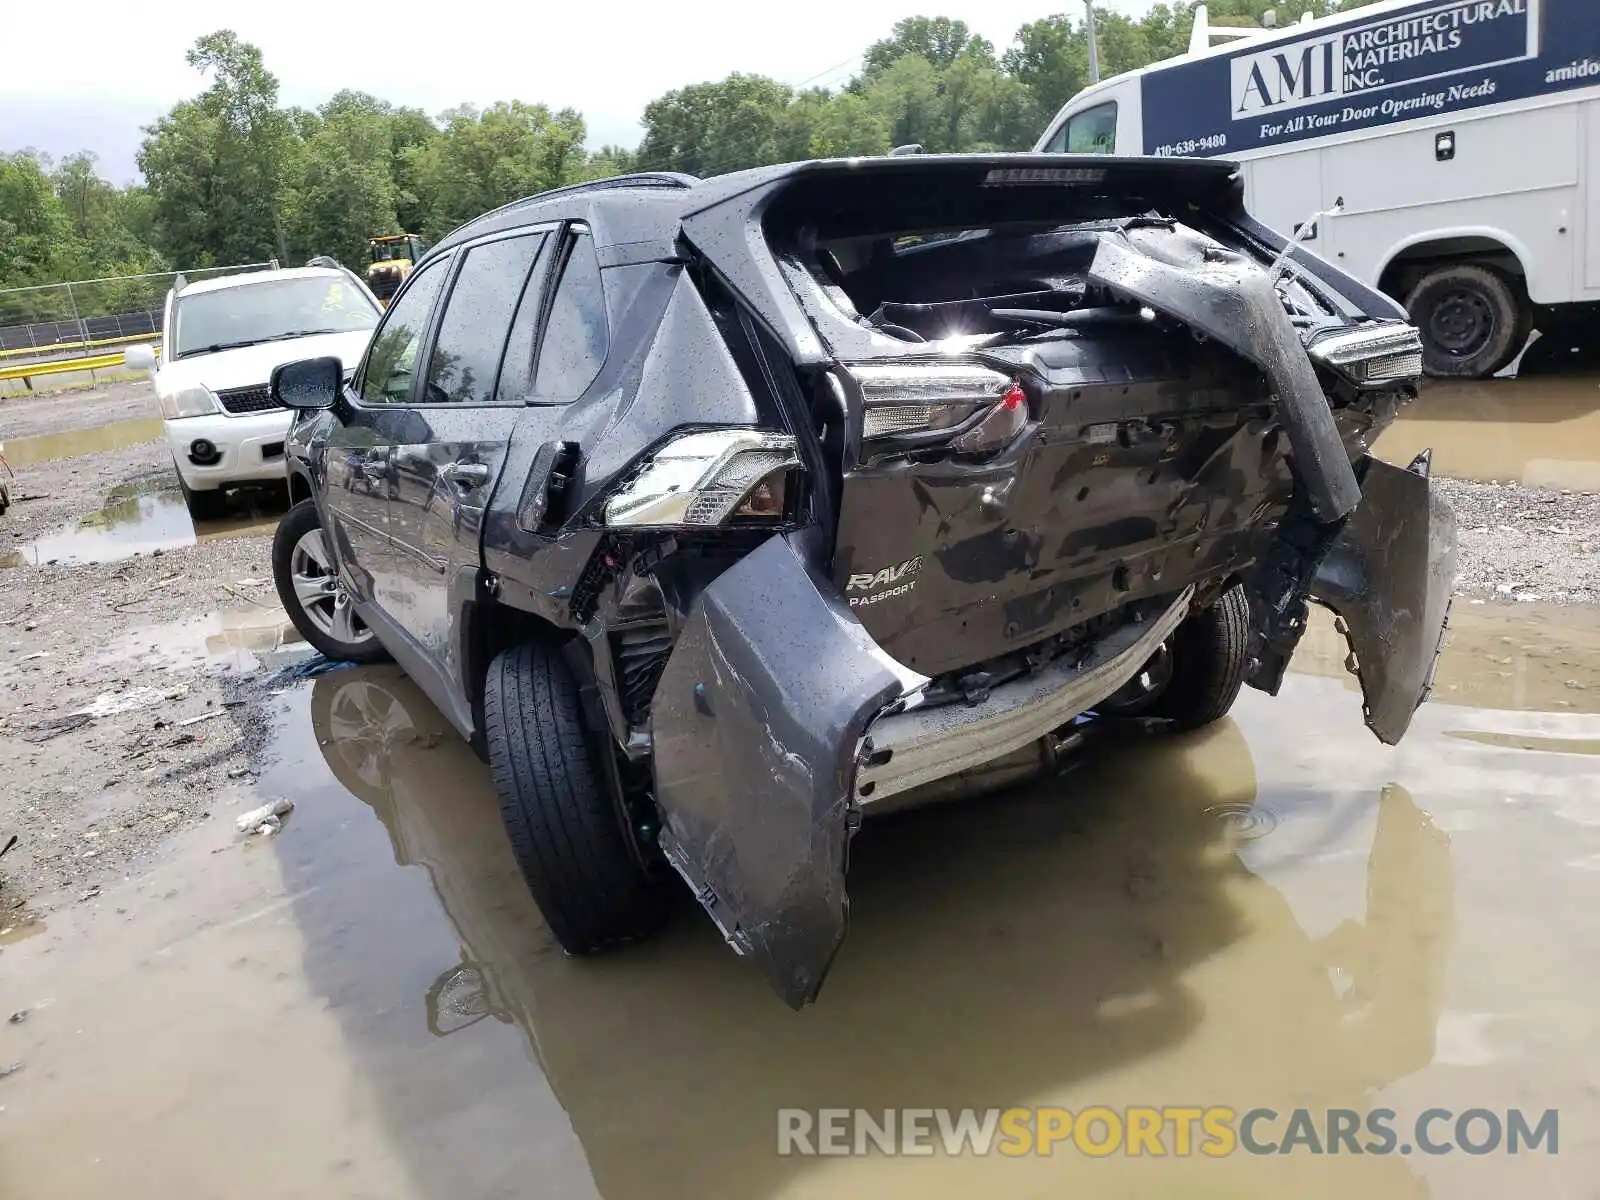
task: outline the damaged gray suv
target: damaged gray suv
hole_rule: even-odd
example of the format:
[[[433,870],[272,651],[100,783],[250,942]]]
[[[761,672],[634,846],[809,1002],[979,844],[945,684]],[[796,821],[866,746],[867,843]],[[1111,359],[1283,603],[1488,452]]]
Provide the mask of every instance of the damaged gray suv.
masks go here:
[[[586,952],[646,935],[660,919],[667,882],[681,876],[735,950],[756,960],[791,1006],[814,1000],[847,929],[847,851],[864,818],[957,784],[1037,773],[1097,721],[1183,729],[1220,719],[1245,683],[1275,693],[1315,600],[1340,615],[1372,732],[1395,743],[1429,690],[1455,569],[1453,517],[1428,482],[1428,458],[1397,468],[1367,455],[1421,375],[1420,340],[1394,304],[1249,217],[1236,167],[1222,161],[1011,155],[892,158],[791,164],[708,179],[641,174],[545,193],[480,217],[434,247],[392,302],[360,365],[315,358],[278,368],[272,395],[299,412],[289,450],[293,506],[275,539],[274,568],[282,600],[310,643],[340,659],[395,658],[490,763],[512,845],[551,930],[569,952]]]

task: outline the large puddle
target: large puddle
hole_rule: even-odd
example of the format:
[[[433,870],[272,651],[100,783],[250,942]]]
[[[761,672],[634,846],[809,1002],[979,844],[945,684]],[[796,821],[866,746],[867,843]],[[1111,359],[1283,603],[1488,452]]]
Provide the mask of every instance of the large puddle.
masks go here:
[[[112,488],[102,509],[37,538],[23,542],[0,554],[0,568],[108,562],[183,546],[210,539],[270,532],[282,513],[281,503],[275,506],[269,495],[247,490],[233,495],[234,511],[224,519],[197,523],[190,517],[180,492],[164,490],[173,481],[160,479]]]
[[[118,449],[160,439],[164,436],[164,424],[159,418],[118,421],[101,426],[0,441],[0,452],[15,470],[43,462]]]
[[[1421,449],[1434,447],[1434,469],[1443,474],[1483,481],[1492,480],[1575,490],[1600,490],[1600,375],[1577,375],[1462,382],[1426,381],[1419,398],[1378,441],[1376,451],[1390,462],[1405,463]]]
[[[156,669],[181,669],[203,665],[218,665],[240,670],[274,666],[309,653],[309,648],[275,601],[249,608],[228,610],[137,628],[107,642],[97,661],[106,664],[129,664]]]
[[[150,874],[55,912],[44,932],[0,950],[0,1013],[30,1009],[22,1024],[0,1026],[0,1064],[23,1064],[0,1082],[0,1144],[8,1200],[78,1196],[439,1196],[772,1197],[1095,1195],[1270,1197],[1585,1196],[1600,1171],[1596,951],[1600,943],[1600,808],[1591,749],[1600,737],[1600,631],[1587,615],[1459,608],[1433,703],[1400,749],[1383,749],[1361,727],[1357,698],[1313,651],[1276,700],[1247,691],[1231,719],[1198,736],[1098,748],[1073,775],[1000,797],[870,822],[851,850],[851,932],[817,1006],[792,1014],[686,899],[663,935],[615,955],[573,961],[556,950],[512,861],[486,769],[394,667],[338,670],[284,695],[258,793],[297,802],[278,838],[241,842],[227,802]],[[1310,1154],[1091,1158],[1065,1143],[1050,1156],[801,1158],[776,1153],[779,1108],[1230,1105],[1236,1108],[1394,1110],[1403,1131],[1426,1109],[1559,1110],[1559,1154]]]

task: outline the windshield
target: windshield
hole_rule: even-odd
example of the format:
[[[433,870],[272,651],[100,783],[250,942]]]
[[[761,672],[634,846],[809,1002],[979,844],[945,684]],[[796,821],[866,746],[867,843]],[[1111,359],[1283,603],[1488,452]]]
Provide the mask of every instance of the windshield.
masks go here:
[[[372,329],[381,315],[371,301],[344,277],[323,276],[275,280],[178,297],[175,307],[172,336],[176,357],[320,333],[339,333]]]

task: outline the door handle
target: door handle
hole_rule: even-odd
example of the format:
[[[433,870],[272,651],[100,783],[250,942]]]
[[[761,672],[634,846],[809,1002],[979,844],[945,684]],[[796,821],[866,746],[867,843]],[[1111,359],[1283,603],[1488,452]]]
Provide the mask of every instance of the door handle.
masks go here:
[[[455,462],[447,465],[440,470],[440,477],[455,484],[464,490],[470,490],[482,486],[489,481],[490,469],[487,464],[466,462]]]

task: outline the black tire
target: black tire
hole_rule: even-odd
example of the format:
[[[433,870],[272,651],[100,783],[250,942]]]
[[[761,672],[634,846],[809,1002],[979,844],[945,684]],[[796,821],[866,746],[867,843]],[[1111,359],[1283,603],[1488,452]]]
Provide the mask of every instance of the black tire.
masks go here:
[[[1511,279],[1492,268],[1470,263],[1455,263],[1438,267],[1424,275],[1406,299],[1407,314],[1422,334],[1424,370],[1437,377],[1486,378],[1507,365],[1524,346],[1531,330],[1532,309]]]
[[[1247,673],[1250,629],[1248,597],[1241,585],[1233,585],[1212,606],[1187,618],[1174,634],[1170,645],[1171,675],[1164,689],[1149,706],[1147,714],[1169,720],[1176,729],[1186,730],[1200,728],[1224,717],[1237,699]]]
[[[218,520],[224,518],[227,514],[226,498],[222,489],[197,490],[190,488],[179,473],[178,477],[181,492],[191,518],[195,520]]]
[[[510,843],[532,894],[554,936],[568,953],[583,954],[644,937],[658,928],[665,911],[664,897],[635,856],[605,773],[598,769],[597,754],[609,752],[585,727],[577,683],[557,647],[534,642],[502,652],[489,665],[484,694],[485,731],[489,762]]]
[[[281,602],[292,623],[310,645],[331,660],[363,663],[376,663],[390,660],[389,653],[369,630],[361,640],[353,641],[338,638],[318,623],[306,609],[295,589],[293,563],[295,548],[306,534],[320,527],[320,519],[311,498],[292,506],[279,523],[274,535],[271,560],[274,583]]]

